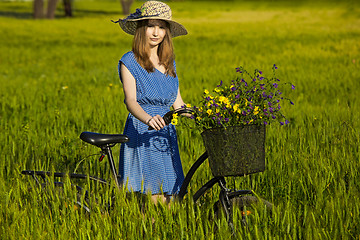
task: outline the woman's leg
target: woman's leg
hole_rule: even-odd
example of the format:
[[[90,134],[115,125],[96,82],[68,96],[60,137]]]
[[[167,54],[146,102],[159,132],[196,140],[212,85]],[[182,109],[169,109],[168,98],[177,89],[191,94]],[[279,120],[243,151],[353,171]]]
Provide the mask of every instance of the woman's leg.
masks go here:
[[[170,196],[166,195],[159,194],[155,194],[151,196],[151,199],[153,203],[158,204],[156,203],[160,202],[164,204],[169,204],[170,202]]]

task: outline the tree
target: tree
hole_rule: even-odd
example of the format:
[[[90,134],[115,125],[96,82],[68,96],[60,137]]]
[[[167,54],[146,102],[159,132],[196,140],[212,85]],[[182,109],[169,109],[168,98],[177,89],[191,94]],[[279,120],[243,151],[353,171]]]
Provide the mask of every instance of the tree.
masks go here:
[[[58,0],[48,0],[47,12],[46,17],[49,19],[53,19],[55,16],[56,7]]]
[[[42,18],[44,17],[44,0],[34,0],[34,13],[33,15],[35,19]],[[55,17],[55,13],[58,0],[48,0],[47,6],[46,17],[47,18],[52,19]]]
[[[66,18],[67,17],[72,17],[72,0],[63,0],[63,4]]]
[[[135,0],[120,0],[121,2],[122,7],[123,11],[123,14],[126,15],[130,14],[130,10],[131,6],[134,1]]]
[[[36,19],[45,17],[44,16],[44,11],[43,13],[44,4],[43,0],[34,0],[33,11],[33,17]]]

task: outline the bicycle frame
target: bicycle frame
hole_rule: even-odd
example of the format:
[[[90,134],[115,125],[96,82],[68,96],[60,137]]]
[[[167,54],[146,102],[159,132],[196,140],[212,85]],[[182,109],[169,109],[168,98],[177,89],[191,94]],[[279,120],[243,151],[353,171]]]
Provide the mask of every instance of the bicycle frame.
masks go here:
[[[101,149],[101,155],[98,161],[102,161],[106,155],[110,166],[110,170],[117,187],[121,189],[122,183],[119,182],[119,177],[117,173],[111,148],[115,146],[118,143],[125,143],[129,141],[127,136],[120,134],[104,134],[89,132],[81,132],[80,139]],[[219,197],[219,200],[224,209],[229,225],[232,225],[232,215],[231,211],[232,207],[232,203],[230,199],[240,195],[253,194],[252,190],[231,190],[226,187],[226,182],[224,176],[218,176],[211,179],[198,190],[193,196],[194,203],[208,190],[218,183],[221,189]],[[68,174],[56,172],[55,173],[40,171],[24,170],[21,174],[27,175],[31,175],[40,186],[41,184],[36,176],[40,176],[45,181],[46,176],[63,177],[67,176],[71,178],[85,179],[89,178],[90,180],[97,181],[103,184],[109,184],[108,182],[101,178],[93,176],[88,176],[84,174],[80,174],[72,173]],[[179,193],[174,197],[180,201],[182,201],[187,192],[187,189],[195,173],[199,168],[208,158],[207,152],[204,152],[195,162],[191,167],[186,176],[181,186]],[[169,111],[164,117],[165,122],[169,124],[172,118],[172,114],[177,111]],[[178,113],[187,113],[189,112],[181,108]],[[75,186],[80,189],[82,187]]]

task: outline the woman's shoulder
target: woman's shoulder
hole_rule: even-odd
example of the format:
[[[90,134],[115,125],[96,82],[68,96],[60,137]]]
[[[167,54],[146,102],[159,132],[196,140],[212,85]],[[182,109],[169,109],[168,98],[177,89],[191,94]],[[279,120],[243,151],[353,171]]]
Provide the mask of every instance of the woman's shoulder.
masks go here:
[[[121,58],[120,61],[123,62],[127,62],[132,61],[136,58],[134,58],[134,53],[132,51],[128,51],[130,52],[126,52]]]

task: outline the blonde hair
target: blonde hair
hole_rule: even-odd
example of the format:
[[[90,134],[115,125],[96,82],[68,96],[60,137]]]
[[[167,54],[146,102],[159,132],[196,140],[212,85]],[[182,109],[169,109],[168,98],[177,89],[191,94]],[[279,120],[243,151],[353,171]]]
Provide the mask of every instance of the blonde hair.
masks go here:
[[[132,50],[139,64],[148,72],[154,72],[155,68],[150,60],[149,51],[146,44],[146,28],[149,20],[144,20],[138,22],[137,28],[134,37],[132,46]],[[165,73],[176,78],[176,74],[174,65],[174,61],[175,57],[174,56],[172,39],[169,27],[169,25],[165,20],[166,24],[166,33],[163,40],[159,45],[158,50],[159,63],[165,67]]]

